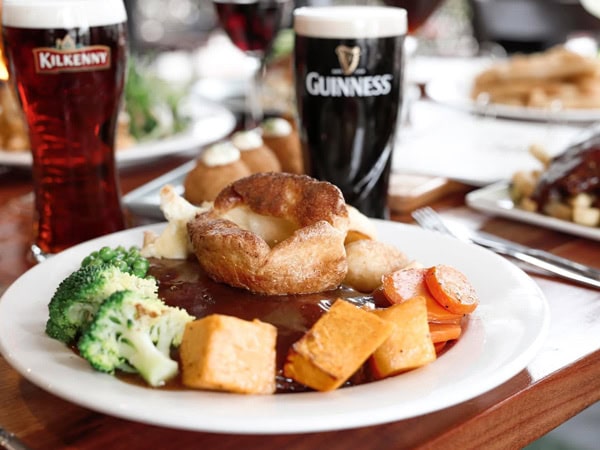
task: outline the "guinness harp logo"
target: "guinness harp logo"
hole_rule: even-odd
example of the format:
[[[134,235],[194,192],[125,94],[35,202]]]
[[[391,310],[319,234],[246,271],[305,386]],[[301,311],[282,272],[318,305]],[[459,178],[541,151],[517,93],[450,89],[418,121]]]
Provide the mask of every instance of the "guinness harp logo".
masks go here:
[[[360,54],[361,52],[360,47],[356,46],[354,47],[350,47],[343,45],[338,45],[335,50],[339,63],[344,75],[351,75],[355,71],[358,66],[360,59]]]

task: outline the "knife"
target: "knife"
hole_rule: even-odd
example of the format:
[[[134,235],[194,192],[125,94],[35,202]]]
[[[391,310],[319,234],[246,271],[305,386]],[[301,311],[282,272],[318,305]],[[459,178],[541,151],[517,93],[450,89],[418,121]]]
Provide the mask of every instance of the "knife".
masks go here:
[[[554,274],[595,288],[600,290],[600,270],[596,269],[553,254],[545,251],[521,245],[485,232],[474,232],[466,229],[459,232],[455,229],[452,230],[458,235],[462,234],[465,239],[500,254],[512,257],[518,260],[543,269]]]

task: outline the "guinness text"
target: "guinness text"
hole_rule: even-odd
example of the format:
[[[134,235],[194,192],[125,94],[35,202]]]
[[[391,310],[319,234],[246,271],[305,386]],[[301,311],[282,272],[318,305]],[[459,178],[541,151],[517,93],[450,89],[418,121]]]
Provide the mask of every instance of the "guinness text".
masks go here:
[[[391,93],[393,76],[389,74],[366,76],[350,76],[346,77],[340,76],[322,76],[315,72],[309,72],[306,77],[306,88],[308,93],[313,96],[332,97],[369,97],[385,95]]]

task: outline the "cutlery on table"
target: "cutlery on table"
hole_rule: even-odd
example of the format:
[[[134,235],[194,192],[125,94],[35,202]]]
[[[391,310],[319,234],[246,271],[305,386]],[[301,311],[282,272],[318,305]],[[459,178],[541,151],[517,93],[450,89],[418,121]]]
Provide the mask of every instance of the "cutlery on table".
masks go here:
[[[4,428],[0,427],[0,448],[8,450],[30,450],[30,448],[17,437],[14,434],[7,431]]]
[[[560,257],[545,251],[524,246],[484,232],[475,232],[463,227],[448,227],[439,214],[429,207],[425,207],[413,211],[412,216],[422,228],[435,231],[452,236],[462,241],[476,244],[489,249],[499,254],[511,257],[547,271],[566,279],[572,280],[600,290],[600,270]]]

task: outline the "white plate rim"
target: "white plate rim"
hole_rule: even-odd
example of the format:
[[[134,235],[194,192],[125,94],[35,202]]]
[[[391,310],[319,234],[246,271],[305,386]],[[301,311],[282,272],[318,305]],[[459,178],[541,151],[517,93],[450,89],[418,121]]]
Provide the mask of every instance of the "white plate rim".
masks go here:
[[[591,122],[600,120],[600,109],[572,109],[555,111],[550,109],[525,107],[513,105],[493,104],[479,107],[469,96],[473,81],[479,71],[469,71],[468,73],[462,74],[460,78],[456,77],[440,76],[434,78],[427,83],[425,87],[426,95],[432,100],[438,103],[468,112],[481,114],[490,117],[498,117],[512,119],[548,122]]]
[[[180,429],[241,434],[279,434],[326,431],[375,425],[418,416],[452,406],[482,394],[500,385],[524,369],[543,345],[549,328],[550,312],[546,299],[536,283],[519,268],[487,250],[409,225],[376,220],[381,239],[398,245],[425,264],[445,263],[454,265],[467,274],[482,296],[481,304],[469,320],[461,340],[440,358],[429,366],[386,380],[327,393],[304,393],[266,396],[249,396],[211,392],[153,390],[125,383],[113,377],[93,371],[88,364],[60,343],[47,337],[43,331],[47,315],[46,306],[54,286],[77,266],[83,256],[102,245],[140,245],[144,230],[160,231],[164,224],[136,228],[116,233],[78,245],[29,270],[7,289],[0,301],[0,352],[14,368],[32,383],[61,398],[102,413],[144,423]],[[486,268],[495,272],[493,277],[480,274]],[[508,341],[504,332],[512,336]]]
[[[501,181],[470,192],[466,196],[465,200],[467,205],[475,209],[496,215],[540,226],[578,236],[600,241],[600,228],[589,227],[572,222],[541,214],[520,209],[513,204],[509,191],[509,183],[505,181]]]
[[[203,111],[201,115],[195,118],[186,129],[174,135],[160,139],[145,141],[140,141],[128,148],[115,151],[118,168],[129,167],[136,164],[148,162],[164,156],[198,150],[201,147],[224,137],[234,129],[236,121],[235,116],[227,108],[214,102],[194,97],[195,106]],[[9,151],[0,149],[0,164],[15,167],[30,168],[32,163],[31,153],[27,151]]]

